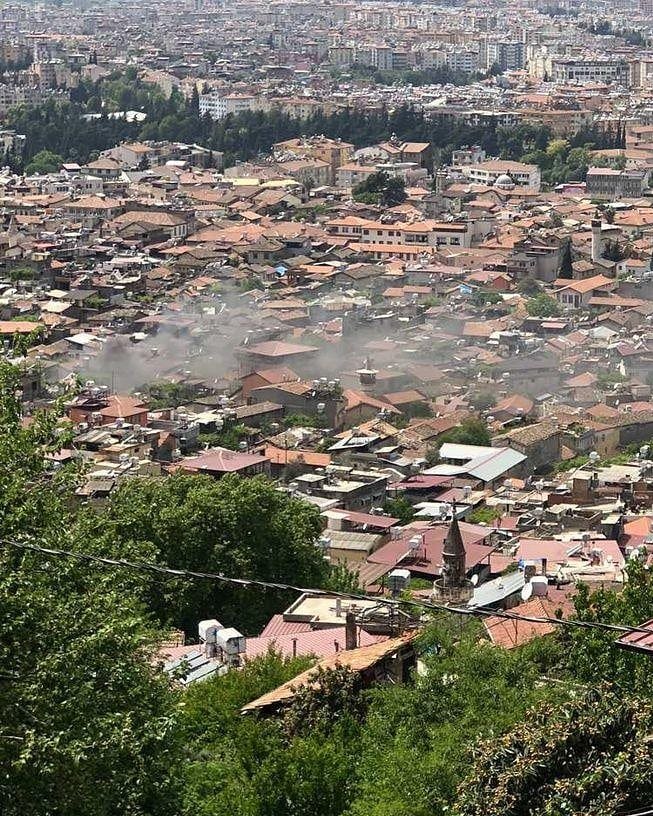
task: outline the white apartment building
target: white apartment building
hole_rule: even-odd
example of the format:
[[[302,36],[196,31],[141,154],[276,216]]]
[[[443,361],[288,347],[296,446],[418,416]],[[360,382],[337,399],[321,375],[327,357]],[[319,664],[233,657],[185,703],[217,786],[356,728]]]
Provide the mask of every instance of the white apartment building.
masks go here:
[[[235,93],[227,94],[216,90],[199,96],[199,111],[201,116],[208,114],[213,120],[219,120],[224,118],[230,114],[237,114],[255,109],[257,100],[255,96],[247,94],[239,94]]]
[[[387,46],[377,46],[372,48],[372,64],[380,70],[391,70],[393,66],[393,52],[391,47]]]
[[[447,55],[444,49],[432,48],[427,48],[421,52],[421,66],[426,69],[435,69],[443,67],[447,62]]]
[[[446,54],[446,64],[452,70],[467,73],[473,73],[479,70],[480,66],[479,54],[478,50],[454,50]]]
[[[462,167],[462,174],[472,182],[494,187],[498,179],[504,180],[507,176],[515,186],[529,188],[536,192],[540,190],[541,180],[540,170],[536,165],[526,164],[518,162],[499,160],[492,160]]]

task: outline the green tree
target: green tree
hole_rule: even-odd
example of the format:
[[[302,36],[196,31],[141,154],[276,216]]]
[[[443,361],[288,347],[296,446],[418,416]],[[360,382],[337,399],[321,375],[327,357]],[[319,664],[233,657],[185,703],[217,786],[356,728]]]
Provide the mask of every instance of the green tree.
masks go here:
[[[63,156],[46,149],[40,151],[30,160],[25,169],[27,175],[45,174],[57,172],[64,160]]]
[[[435,621],[421,637],[421,645],[425,652],[423,673],[409,686],[380,687],[370,692],[369,708],[361,734],[355,796],[347,812],[348,816],[429,816],[448,813],[455,799],[458,785],[469,773],[470,756],[479,737],[498,739],[507,730],[521,722],[527,709],[539,700],[560,695],[562,691],[538,682],[542,670],[546,671],[557,655],[534,649],[506,651],[479,640],[479,624],[464,625],[449,616]]]
[[[166,677],[152,667],[150,646],[155,635],[133,590],[138,579],[129,574],[4,546],[0,550],[0,616],[3,622],[0,650],[0,796],[6,816],[53,814],[57,816],[176,814],[178,810],[175,770],[180,758],[175,732],[176,700]],[[45,457],[67,443],[56,412],[37,414],[28,428],[22,426],[18,371],[6,363],[0,363],[0,535],[3,541],[20,539],[57,547],[75,547],[70,507],[76,472],[66,467],[53,471]]]
[[[479,308],[482,308],[488,305],[492,306],[504,301],[502,297],[498,292],[490,291],[492,290],[479,289],[472,295],[471,300],[474,305]]]
[[[356,764],[356,732],[346,723],[321,721],[321,728],[315,732],[290,735],[279,721],[239,715],[240,706],[294,677],[313,662],[306,659],[283,660],[272,652],[245,665],[244,669],[197,685],[188,691],[183,712],[188,759],[184,766],[185,784],[185,814],[202,814],[206,816],[263,816],[267,814],[338,816],[345,811],[355,779],[353,772]],[[347,705],[346,698],[335,685],[333,697]]]
[[[653,684],[653,663],[634,652],[615,648],[614,641],[618,635],[611,632],[571,630],[559,634],[567,656],[567,666],[571,674],[582,681],[589,681],[598,677],[637,694],[650,695]],[[653,579],[650,573],[639,560],[630,560],[627,569],[627,579],[622,592],[601,588],[593,590],[586,584],[580,584],[574,599],[576,616],[581,620],[591,622],[599,621],[628,626],[638,626],[653,617]]]
[[[562,311],[561,307],[555,299],[544,293],[540,293],[527,301],[526,307],[529,315],[533,317],[539,317],[546,318],[560,315]]]
[[[284,715],[284,729],[290,737],[300,735],[306,736],[312,732],[329,732],[339,720],[353,719],[361,721],[364,711],[364,703],[361,692],[362,686],[360,674],[345,666],[338,666],[332,669],[319,668],[315,671],[313,681],[297,690],[291,703]]]
[[[241,443],[245,442],[249,436],[250,431],[242,424],[231,425],[219,431],[211,433],[203,433],[198,435],[198,442],[200,446],[221,447],[236,451],[240,449]]]
[[[398,496],[394,498],[387,499],[384,505],[384,511],[390,516],[398,519],[402,525],[407,524],[414,518],[416,511],[412,504],[404,496]]]
[[[37,272],[33,268],[23,265],[11,269],[9,273],[9,277],[12,282],[18,282],[34,280],[37,276]]]
[[[567,240],[564,247],[561,262],[560,268],[558,273],[560,278],[569,279],[573,279],[573,262],[571,248],[571,241]]]
[[[391,175],[384,171],[380,171],[372,174],[353,188],[353,200],[368,203],[375,203],[385,207],[392,207],[405,201],[407,196],[403,180],[399,176]]]
[[[616,262],[618,263],[628,257],[628,253],[627,249],[622,247],[617,240],[606,240],[602,252],[602,257],[610,261]]]
[[[526,276],[521,280],[517,286],[517,291],[521,294],[527,297],[534,297],[542,291],[542,287],[539,281],[532,277]]]
[[[526,813],[538,816],[567,813],[611,816],[650,807],[650,793],[653,788],[653,766],[650,761],[650,736],[653,725],[653,706],[650,700],[625,697],[621,691],[598,687],[556,705],[547,704],[533,710],[526,719],[503,738],[486,740],[477,749],[476,758],[467,780],[462,786],[453,813],[457,816],[515,816]]]
[[[484,446],[489,446],[491,443],[491,437],[486,424],[482,419],[475,417],[471,417],[466,419],[456,428],[444,434],[440,437],[440,445],[444,442],[451,442],[461,444]]]
[[[152,561],[171,567],[232,575],[311,586],[320,586],[327,577],[328,567],[315,543],[321,532],[320,516],[315,507],[277,491],[273,483],[262,477],[243,479],[230,475],[217,481],[206,476],[178,474],[165,479],[128,480],[113,496],[107,508],[100,512],[87,511],[80,521],[80,530],[104,552]],[[154,579],[144,586],[143,599],[161,622],[174,625],[194,634],[199,620],[214,617],[247,633],[258,632],[272,614],[283,610],[295,595],[282,591],[254,591],[215,582],[174,582],[163,587]]]
[[[196,390],[194,386],[183,383],[177,383],[161,380],[156,380],[140,386],[139,391],[143,393],[150,408],[154,410],[164,408],[174,408],[192,401],[196,395]]]
[[[491,391],[474,391],[469,396],[469,402],[476,411],[484,411],[492,407],[496,404],[496,397]]]

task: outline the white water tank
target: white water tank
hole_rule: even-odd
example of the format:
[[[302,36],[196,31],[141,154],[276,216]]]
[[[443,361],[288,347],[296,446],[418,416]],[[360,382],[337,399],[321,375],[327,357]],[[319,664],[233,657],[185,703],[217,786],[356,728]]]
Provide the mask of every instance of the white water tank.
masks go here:
[[[217,619],[209,619],[198,622],[198,631],[200,642],[216,644],[217,631],[223,628]]]
[[[547,595],[548,591],[548,581],[546,576],[541,575],[537,575],[532,577],[530,582],[533,590],[532,594],[539,597]]]
[[[234,628],[220,628],[216,634],[216,641],[218,646],[228,655],[235,655],[242,654],[246,651],[245,638],[239,631]]]

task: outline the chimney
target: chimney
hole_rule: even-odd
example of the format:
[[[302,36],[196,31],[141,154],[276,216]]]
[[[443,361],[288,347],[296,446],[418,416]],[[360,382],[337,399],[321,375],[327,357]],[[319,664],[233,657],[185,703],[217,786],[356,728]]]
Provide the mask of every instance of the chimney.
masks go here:
[[[356,620],[353,612],[346,612],[345,629],[345,646],[346,650],[357,649],[357,641]]]
[[[591,249],[591,258],[592,262],[598,262],[601,258],[602,250],[601,221],[598,219],[593,219],[591,223],[592,234]]]
[[[292,641],[292,655],[294,659],[297,655],[297,638],[293,638]]]

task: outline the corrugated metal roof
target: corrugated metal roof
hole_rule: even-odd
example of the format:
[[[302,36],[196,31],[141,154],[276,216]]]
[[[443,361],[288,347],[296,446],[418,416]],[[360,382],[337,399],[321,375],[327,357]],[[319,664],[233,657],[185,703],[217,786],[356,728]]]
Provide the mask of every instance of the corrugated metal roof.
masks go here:
[[[619,647],[625,649],[649,654],[653,653],[653,618],[638,626],[639,628],[649,630],[645,632],[630,632],[623,635],[614,642]]]
[[[375,665],[401,648],[409,644],[414,637],[415,633],[406,636],[388,640],[368,646],[348,651],[341,651],[321,660],[313,667],[268,693],[249,703],[241,709],[241,714],[256,710],[285,703],[293,698],[296,690],[304,685],[310,685],[319,669],[332,669],[338,666],[347,667],[354,671],[361,672]]]
[[[292,635],[304,632],[311,631],[311,625],[307,622],[288,621],[284,620],[283,614],[276,614],[270,620],[260,634],[260,637],[264,637],[286,635]]]
[[[525,583],[524,571],[513,572],[482,584],[476,588],[472,597],[468,603],[469,607],[491,606],[518,592],[520,592]]]
[[[255,638],[248,638],[246,642],[246,657],[250,659],[265,654],[271,649],[287,657],[298,655],[314,655],[319,658],[330,656],[345,650],[346,643],[345,626],[305,631],[291,634],[262,636]],[[363,647],[387,640],[387,637],[371,635],[362,630],[357,632],[359,646]]]

